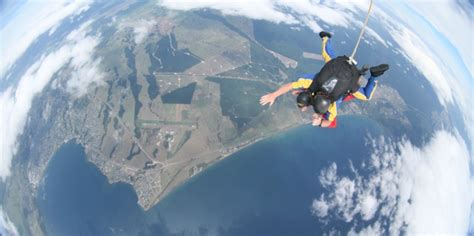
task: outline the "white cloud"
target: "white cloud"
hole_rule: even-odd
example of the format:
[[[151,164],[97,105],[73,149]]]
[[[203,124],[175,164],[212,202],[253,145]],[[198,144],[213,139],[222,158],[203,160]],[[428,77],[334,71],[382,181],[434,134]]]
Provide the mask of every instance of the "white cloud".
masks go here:
[[[391,34],[394,39],[399,45],[407,58],[431,83],[436,93],[441,104],[445,105],[453,102],[453,97],[451,85],[448,81],[448,76],[439,65],[442,63],[437,63],[436,58],[433,54],[421,40],[421,39],[408,29],[404,27],[399,30],[392,30]]]
[[[186,10],[208,8],[219,10],[228,15],[239,15],[248,17],[254,19],[270,20],[278,23],[283,22],[292,24],[297,22],[292,16],[281,12],[274,3],[274,1],[268,0],[253,1],[253,0],[228,1],[214,0],[202,0],[198,1],[180,0],[162,0],[158,3],[171,9],[180,10]]]
[[[102,85],[103,81],[102,80],[104,76],[98,67],[102,60],[99,58],[93,59],[95,49],[100,42],[100,38],[93,36],[87,36],[86,28],[90,25],[91,21],[85,23],[78,29],[72,32],[68,35],[67,39],[73,42],[76,42],[71,51],[71,61],[69,66],[73,69],[71,73],[71,77],[67,82],[67,89],[73,96],[80,97],[87,93],[89,88],[94,85]]]
[[[398,235],[402,232],[406,232],[410,234],[466,234],[470,223],[470,209],[473,202],[472,189],[473,184],[470,174],[469,165],[470,155],[462,138],[444,131],[438,131],[434,136],[431,141],[421,148],[417,148],[407,141],[395,144],[391,144],[382,140],[376,143],[379,148],[375,150],[369,162],[363,168],[371,171],[367,177],[355,171],[350,174],[356,176],[352,178],[337,175],[337,167],[334,163],[320,174],[320,183],[330,192],[314,200],[312,207],[315,215],[325,220],[331,220],[333,216],[360,225],[367,224],[359,233],[352,229],[352,233],[366,234],[370,232],[379,235],[388,233]],[[384,223],[388,223],[389,233],[383,227]],[[367,220],[376,220],[368,225]]]
[[[388,30],[394,41],[401,49],[400,53],[418,69],[418,71],[424,75],[434,89],[439,102],[446,108],[450,105],[460,108],[466,130],[470,140],[474,143],[474,113],[472,112],[472,102],[471,96],[473,92],[472,73],[465,70],[472,70],[472,66],[464,64],[462,59],[457,53],[472,55],[472,46],[456,41],[452,35],[457,35],[459,31],[463,31],[465,24],[472,24],[472,17],[469,19],[460,19],[459,26],[454,27],[449,21],[442,21],[446,24],[441,26],[439,21],[436,23],[431,22],[433,16],[427,13],[426,17],[414,15],[410,13],[412,2],[406,6],[397,2],[386,2],[387,8],[391,10],[391,15],[380,12],[379,17],[382,23]],[[452,6],[442,10],[448,15],[458,18],[458,12],[452,4],[456,5],[457,3],[444,3],[440,5],[446,4]],[[470,36],[468,32],[463,36],[473,43],[472,31]],[[445,29],[440,36],[432,25],[436,27]],[[427,9],[438,8],[434,7],[429,4],[422,4],[426,6],[429,5]],[[446,43],[449,40],[452,44]]]
[[[339,26],[348,27],[352,21],[352,16],[347,12],[341,11],[341,7],[333,3],[330,5],[319,4],[315,4],[309,1],[299,1],[284,0],[280,1],[276,1],[275,4],[282,7],[290,9],[299,15],[300,14],[304,16],[312,16],[327,23],[331,25]]]
[[[378,203],[376,198],[374,195],[374,193],[367,193],[366,195],[361,197],[361,213],[362,217],[364,220],[368,220],[373,218],[378,208],[379,203]]]
[[[377,235],[383,235],[382,233],[383,231],[379,222],[374,223],[374,224],[364,228],[361,231],[357,232],[353,228],[349,231],[347,235],[349,236],[360,235],[374,236]]]
[[[277,23],[294,24],[298,24],[307,26],[316,33],[322,30],[330,31],[330,29],[324,29],[317,23],[317,19],[330,26],[339,26],[347,28],[357,28],[363,23],[356,19],[355,15],[365,16],[370,1],[366,0],[362,1],[331,1],[316,3],[309,0],[291,1],[293,0],[268,0],[254,1],[250,0],[236,1],[204,0],[188,1],[190,0],[159,0],[159,4],[170,9],[179,10],[187,10],[208,8],[218,10],[227,15],[238,15],[248,17],[252,19],[266,20]],[[385,41],[374,31],[369,28],[367,36],[371,37],[386,46]],[[375,5],[373,11],[379,11]],[[375,20],[372,16],[368,22]],[[290,11],[295,14],[287,13]]]
[[[140,21],[134,23],[133,27],[133,31],[135,36],[134,40],[137,45],[141,43],[148,35],[153,28],[157,23],[157,22],[153,20],[147,21],[149,20],[138,20]]]
[[[422,1],[412,1],[408,3],[410,7],[429,21],[436,29],[438,31],[447,36],[452,45],[455,45],[463,60],[467,67],[470,71],[471,75],[474,74],[474,61],[473,57],[474,53],[474,46],[473,42],[474,38],[473,12],[474,10],[472,5],[466,1],[448,1],[446,0],[442,1],[438,0],[435,4],[428,4]]]
[[[375,39],[377,41],[384,45],[387,49],[389,46],[385,40],[377,33],[370,27],[367,26],[365,31],[367,34],[368,35]],[[362,27],[362,24],[359,26]],[[365,39],[365,36],[364,37]]]
[[[17,139],[22,133],[27,120],[29,110],[36,95],[40,93],[53,78],[53,75],[66,65],[70,65],[74,70],[72,76],[67,85],[67,89],[78,94],[76,96],[83,94],[89,86],[91,82],[97,82],[101,75],[98,71],[96,62],[92,58],[93,49],[99,42],[98,38],[91,36],[87,36],[84,31],[86,27],[82,26],[80,31],[74,31],[69,34],[64,45],[57,50],[47,55],[43,55],[42,58],[30,67],[21,78],[17,86],[13,86],[6,89],[0,96],[1,111],[0,116],[0,154],[0,177],[4,180],[10,173],[10,169],[11,161],[16,152],[17,144]],[[81,76],[92,76],[91,72],[95,73],[92,78],[81,78]],[[88,25],[89,22],[83,25]]]
[[[9,218],[5,213],[4,215],[3,209],[0,204],[0,235],[9,236],[14,236],[19,235],[19,234],[16,228]]]
[[[16,61],[39,36],[44,33],[57,27],[63,19],[73,15],[79,14],[89,8],[91,1],[87,0],[82,0],[78,1],[48,1],[30,2],[25,4],[14,18],[10,19],[4,27],[0,28],[0,51],[2,55],[1,57],[0,70],[0,78],[3,78]]]

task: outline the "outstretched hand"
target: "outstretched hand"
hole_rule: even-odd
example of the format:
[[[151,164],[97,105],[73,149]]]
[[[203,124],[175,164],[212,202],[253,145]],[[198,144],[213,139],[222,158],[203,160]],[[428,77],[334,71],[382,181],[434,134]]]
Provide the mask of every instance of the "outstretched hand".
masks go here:
[[[317,126],[321,124],[322,122],[322,116],[319,114],[314,113],[312,117],[312,124],[313,126]]]
[[[275,97],[273,93],[270,93],[265,95],[260,98],[260,103],[263,107],[264,106],[268,104],[271,106],[272,106],[276,99],[276,95]]]

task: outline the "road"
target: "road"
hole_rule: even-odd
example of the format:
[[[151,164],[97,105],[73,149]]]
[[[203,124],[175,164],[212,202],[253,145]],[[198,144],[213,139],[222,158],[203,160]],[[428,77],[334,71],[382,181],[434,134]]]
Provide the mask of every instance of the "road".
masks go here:
[[[104,102],[104,103],[110,111],[110,113],[109,114],[114,117],[118,120],[120,124],[124,129],[132,138],[133,142],[137,145],[144,155],[154,164],[156,163],[162,166],[163,167],[164,167],[169,163],[159,161],[154,159],[145,149],[138,139],[136,137],[125,124],[121,118],[117,115],[115,113],[110,105],[106,102]]]

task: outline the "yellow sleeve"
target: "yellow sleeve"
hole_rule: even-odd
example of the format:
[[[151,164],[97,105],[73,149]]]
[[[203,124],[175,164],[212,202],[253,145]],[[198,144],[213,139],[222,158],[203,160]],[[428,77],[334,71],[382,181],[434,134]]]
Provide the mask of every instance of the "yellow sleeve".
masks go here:
[[[329,107],[327,112],[326,115],[325,119],[331,122],[336,118],[337,114],[337,106],[335,102],[333,102]]]
[[[299,78],[297,81],[292,83],[292,88],[295,89],[305,89],[309,88],[312,82],[312,79]]]

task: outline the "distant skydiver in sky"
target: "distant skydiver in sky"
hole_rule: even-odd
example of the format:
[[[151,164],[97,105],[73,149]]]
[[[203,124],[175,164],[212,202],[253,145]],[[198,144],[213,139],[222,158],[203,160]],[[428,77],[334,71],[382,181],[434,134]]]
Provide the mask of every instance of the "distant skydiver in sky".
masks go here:
[[[277,91],[265,95],[260,98],[260,104],[263,106],[267,104],[271,105],[275,102],[276,98],[290,91],[297,96],[297,105],[302,111],[306,111],[308,106],[313,106],[314,111],[312,123],[315,126],[331,128],[335,128],[337,124],[336,119],[338,106],[344,101],[348,101],[355,98],[361,100],[366,101],[370,100],[378,84],[377,77],[383,74],[390,67],[386,64],[382,64],[369,69],[371,74],[365,87],[359,87],[359,81],[368,69],[366,66],[360,70],[350,63],[348,57],[336,57],[330,42],[331,34],[323,31],[318,34],[322,40],[322,55],[326,63],[319,73],[306,75],[294,82],[283,85]]]

